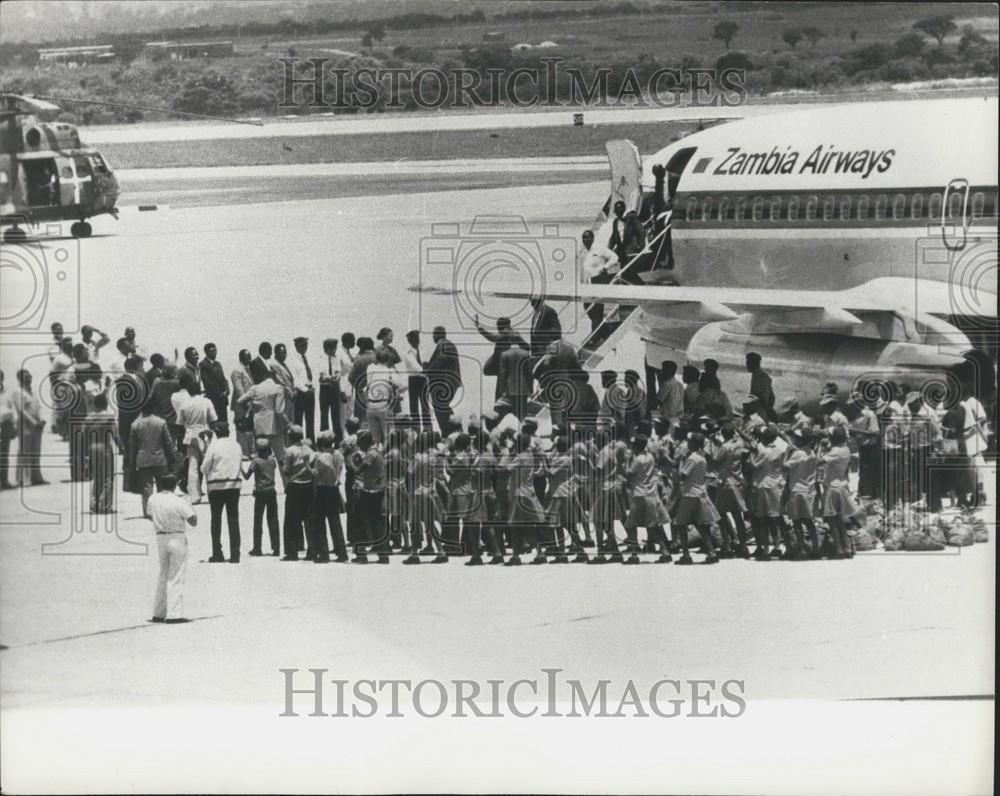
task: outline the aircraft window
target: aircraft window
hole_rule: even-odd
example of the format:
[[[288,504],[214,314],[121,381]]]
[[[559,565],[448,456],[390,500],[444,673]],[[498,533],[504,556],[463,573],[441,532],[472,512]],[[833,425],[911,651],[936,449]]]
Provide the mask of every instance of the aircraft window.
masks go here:
[[[754,199],[752,207],[752,217],[753,221],[761,221],[763,216],[764,197],[759,196]]]
[[[74,177],[72,169],[68,166],[64,166],[61,170],[61,176],[64,178],[70,178]]]
[[[867,220],[870,204],[870,197],[866,195],[859,196],[859,201],[857,207],[857,220]]]
[[[717,217],[719,221],[723,221],[728,220],[731,216],[729,211],[730,209],[730,200],[724,197],[720,200]]]
[[[902,194],[898,194],[894,197],[892,211],[893,219],[898,220],[904,218],[905,214],[906,197]]]
[[[711,220],[713,201],[711,197],[706,197],[703,201],[702,205],[701,220],[703,221],[707,221]]]
[[[100,154],[95,154],[90,157],[96,171],[101,174],[108,174],[108,169],[103,159]]]
[[[798,196],[792,196],[789,200],[787,211],[787,219],[790,221],[794,221],[798,220],[799,212],[799,203],[800,201]]]
[[[965,196],[963,193],[956,191],[949,196],[948,217],[954,219],[961,219],[963,212],[963,205],[965,200]]]
[[[829,196],[824,200],[823,209],[823,221],[829,221],[833,219],[836,205],[835,197]]]
[[[841,198],[839,216],[841,220],[849,220],[851,217],[852,199],[850,195],[845,195]]]
[[[919,194],[914,194],[911,200],[911,214],[910,212],[911,219],[918,219],[922,218],[923,208],[923,195],[918,193]]]
[[[687,200],[684,218],[689,221],[693,220],[696,216],[698,203],[698,199],[696,197],[692,197]]]
[[[740,197],[736,202],[734,213],[734,217],[735,221],[740,222],[744,221],[746,214],[747,197]]]
[[[879,195],[876,200],[874,219],[883,220],[886,216],[886,212],[888,203],[888,197],[885,195]]]
[[[977,219],[983,217],[985,202],[985,195],[981,192],[977,192],[973,194],[972,203],[972,217]]]
[[[776,221],[780,220],[781,214],[781,199],[780,196],[772,199],[770,206],[770,221]]]
[[[940,219],[941,207],[942,198],[940,193],[935,193],[930,196],[930,199],[928,205],[928,218],[933,219]]]
[[[78,176],[83,177],[87,177],[91,176],[91,170],[89,162],[84,158],[80,157],[75,159],[76,169]]]
[[[808,196],[806,207],[806,220],[815,220],[818,204],[818,197],[814,195]]]

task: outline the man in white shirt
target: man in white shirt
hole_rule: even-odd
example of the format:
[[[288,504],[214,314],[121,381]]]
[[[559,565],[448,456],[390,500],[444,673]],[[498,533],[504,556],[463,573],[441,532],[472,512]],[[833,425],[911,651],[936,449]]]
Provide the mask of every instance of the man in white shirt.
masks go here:
[[[609,284],[619,269],[618,256],[606,246],[595,242],[594,233],[590,230],[585,230],[582,235],[583,250],[580,260],[580,281],[589,281],[594,284]],[[591,321],[592,330],[597,328],[604,319],[604,307],[602,303],[595,302],[585,305],[585,310]]]
[[[287,365],[293,377],[294,395],[294,424],[304,426],[306,438],[315,441],[315,427],[314,423],[315,405],[315,392],[313,380],[313,372],[307,357],[308,338],[300,336],[293,339],[295,353],[288,358]]]
[[[338,341],[334,338],[328,338],[323,341],[323,356],[319,365],[319,392],[320,426],[321,433],[332,428],[336,446],[340,443],[343,433],[341,408],[343,403],[341,392],[341,380],[343,374],[341,360],[337,353]]]
[[[209,562],[214,563],[224,562],[221,543],[221,525],[223,508],[227,515],[229,542],[230,563],[240,563],[240,548],[239,501],[242,482],[242,450],[238,442],[231,437],[228,423],[220,422],[215,425],[216,436],[207,447],[203,463],[211,515],[211,530],[212,552]]]
[[[961,403],[965,411],[965,420],[962,435],[964,441],[965,451],[975,475],[975,493],[973,497],[973,505],[981,505],[986,498],[983,476],[986,467],[985,454],[988,448],[989,422],[988,417],[981,403],[970,391]]]
[[[419,331],[411,330],[406,335],[407,346],[402,354],[402,363],[403,371],[407,377],[407,390],[409,398],[409,404],[410,416],[415,424],[427,429],[431,428],[430,413],[426,390],[427,380],[423,371],[424,367],[420,350]]]
[[[211,401],[199,392],[199,385],[189,382],[184,390],[189,396],[187,401],[182,404],[178,412],[178,423],[184,427],[183,443],[186,448],[188,457],[187,474],[187,492],[193,504],[201,502],[200,477],[200,468],[205,449],[206,443],[202,435],[208,433],[217,419],[214,407]]]
[[[357,351],[355,334],[346,332],[341,335],[340,346],[337,353],[341,368],[341,394],[343,405],[343,418],[346,419],[354,416],[354,391],[349,378]]]
[[[197,517],[191,505],[184,499],[174,493],[177,482],[175,475],[167,474],[157,479],[157,492],[149,498],[148,509],[156,535],[159,561],[159,574],[154,603],[152,622],[180,623],[188,621],[183,616],[183,596],[188,550],[185,528],[197,526]]]
[[[367,369],[366,401],[367,405],[366,421],[372,436],[373,445],[383,444],[388,434],[388,417],[392,413],[400,395],[407,390],[407,383],[394,366],[389,365],[390,353],[381,349],[375,353],[375,363]]]
[[[517,433],[520,431],[520,421],[513,412],[513,403],[505,398],[501,398],[496,401],[494,405],[494,411],[497,415],[498,419],[490,433],[491,439],[498,444],[503,433],[507,430],[511,430]]]
[[[100,364],[100,350],[110,342],[110,337],[104,332],[90,325],[82,325],[80,341],[87,348],[89,361],[95,363]]]

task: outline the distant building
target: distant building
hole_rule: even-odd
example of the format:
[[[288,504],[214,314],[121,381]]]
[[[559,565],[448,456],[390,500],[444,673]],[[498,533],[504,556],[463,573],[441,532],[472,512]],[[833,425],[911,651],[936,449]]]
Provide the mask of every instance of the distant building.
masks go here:
[[[109,62],[116,57],[112,45],[88,45],[70,47],[38,49],[39,62],[59,63],[73,66],[83,64]]]
[[[220,58],[234,55],[234,44],[230,41],[216,41],[214,42],[178,43],[170,42],[147,42],[144,47],[143,55],[151,60],[185,60],[195,58]]]
[[[554,48],[559,47],[559,44],[555,42],[550,40],[546,40],[537,45],[538,48]]]
[[[510,49],[514,52],[521,52],[528,51],[534,47],[529,43],[520,43],[515,45]]]
[[[506,33],[501,31],[491,31],[483,34],[483,41],[490,42],[495,42],[504,41],[506,38]]]

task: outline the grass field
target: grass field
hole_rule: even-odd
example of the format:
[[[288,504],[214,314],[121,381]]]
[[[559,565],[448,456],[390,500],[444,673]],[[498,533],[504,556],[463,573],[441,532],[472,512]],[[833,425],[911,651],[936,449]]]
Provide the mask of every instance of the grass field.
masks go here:
[[[656,151],[678,137],[696,129],[691,123],[589,125],[578,127],[529,128],[505,130],[450,131],[413,134],[310,136],[286,139],[274,138],[110,144],[102,144],[100,150],[116,168],[140,168],[255,165],[416,160],[603,155],[605,141],[629,137],[644,154]]]
[[[942,13],[953,15],[959,28],[970,23],[987,38],[998,39],[997,6],[983,3],[775,3],[771,10],[741,9],[737,3],[720,11],[714,3],[684,4],[674,13],[653,12],[636,16],[544,20],[456,25],[406,31],[388,30],[385,39],[374,47],[375,54],[389,55],[394,47],[400,46],[430,50],[438,62],[459,55],[464,47],[482,47],[485,32],[505,33],[504,45],[553,41],[560,46],[546,50],[547,54],[604,58],[608,60],[635,59],[645,53],[661,61],[678,59],[684,55],[694,56],[708,63],[727,52],[724,43],[712,37],[713,26],[721,19],[730,19],[740,26],[730,49],[750,53],[766,53],[790,49],[779,37],[786,28],[818,27],[825,35],[814,47],[803,41],[797,48],[820,56],[837,54],[849,49],[880,41],[890,42],[911,30],[914,20]],[[301,54],[322,47],[351,51],[362,51],[360,34],[343,34],[326,38],[269,39],[269,49],[295,47]],[[249,51],[263,43],[264,39],[243,42]],[[851,31],[857,31],[856,41],[851,40]]]

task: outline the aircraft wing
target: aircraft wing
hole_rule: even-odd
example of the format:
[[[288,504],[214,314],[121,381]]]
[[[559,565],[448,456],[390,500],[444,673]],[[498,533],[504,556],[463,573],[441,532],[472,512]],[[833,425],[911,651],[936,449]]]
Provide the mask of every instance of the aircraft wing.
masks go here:
[[[860,286],[839,291],[733,287],[679,286],[658,284],[636,285],[621,285],[577,284],[567,291],[547,290],[544,297],[550,301],[593,301],[629,305],[638,305],[653,310],[657,305],[696,304],[725,307],[735,313],[771,310],[825,310],[833,312],[870,311],[896,311],[913,316],[926,315],[947,316],[956,313],[956,298],[945,283],[897,277],[884,277],[872,280]],[[525,298],[528,294],[523,291],[495,290],[490,294],[504,298]]]

